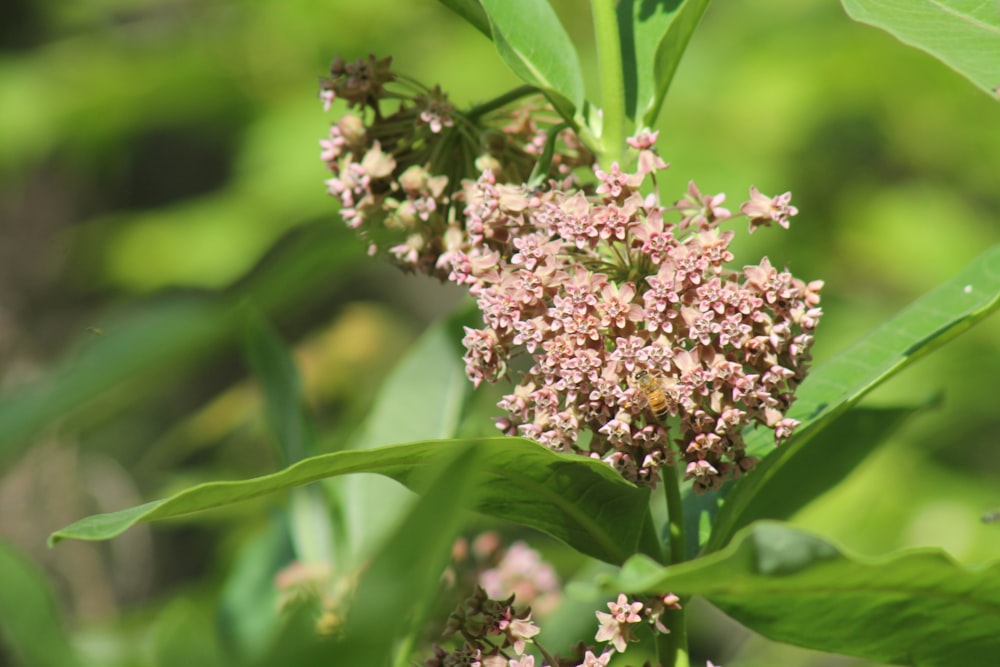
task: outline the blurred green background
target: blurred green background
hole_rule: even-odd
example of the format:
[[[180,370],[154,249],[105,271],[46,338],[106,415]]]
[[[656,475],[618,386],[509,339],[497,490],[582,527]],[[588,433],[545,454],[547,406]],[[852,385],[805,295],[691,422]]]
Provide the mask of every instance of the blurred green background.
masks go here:
[[[397,68],[427,83],[440,82],[460,107],[498,95],[517,83],[483,37],[432,0],[197,2],[180,0],[68,3],[10,0],[0,10],[0,537],[46,573],[77,650],[90,665],[164,665],[169,648],[198,638],[176,631],[178,618],[215,618],[215,602],[279,498],[189,520],[133,530],[109,544],[64,543],[49,551],[44,537],[83,515],[137,504],[199,481],[261,474],[276,468],[240,343],[240,304],[259,307],[295,348],[312,412],[323,435],[336,442],[356,432],[382,379],[426,326],[461,303],[460,292],[370,260],[325,195],[318,143],[332,118],[320,111],[317,82],[333,56],[392,55]],[[752,263],[765,254],[803,279],[824,279],[824,312],[815,350],[817,362],[833,355],[960,268],[1000,236],[1000,106],[943,65],[872,28],[852,23],[835,3],[765,0],[711,5],[682,63],[659,124],[661,153],[673,164],[661,191],[676,199],[693,178],[704,192],[726,192],[734,210],[753,184],[769,195],[791,190],[800,212],[790,231],[766,230],[736,243],[737,262]],[[938,407],[919,416],[835,490],[802,512],[795,522],[867,555],[911,546],[941,546],[965,563],[1000,554],[1000,525],[981,525],[979,516],[1000,505],[1000,334],[1000,323],[990,320],[883,386],[868,401],[886,404],[941,398]],[[695,653],[734,666],[860,664],[775,645],[736,627],[701,604],[692,631]],[[577,45],[596,83],[588,6],[577,0],[554,2]],[[0,664],[15,664],[12,651],[0,645]]]

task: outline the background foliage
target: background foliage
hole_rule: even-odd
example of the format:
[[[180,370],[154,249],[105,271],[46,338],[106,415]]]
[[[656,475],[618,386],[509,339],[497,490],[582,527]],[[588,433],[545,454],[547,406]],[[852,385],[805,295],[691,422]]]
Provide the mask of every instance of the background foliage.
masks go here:
[[[0,532],[4,581],[42,572],[49,588],[0,599],[5,620],[29,600],[36,637],[66,637],[46,610],[55,598],[70,638],[19,644],[22,633],[6,624],[3,650],[29,664],[218,664],[223,652],[208,620],[220,617],[225,641],[254,656],[271,611],[241,605],[271,583],[264,574],[291,553],[278,528],[283,498],[273,497],[164,524],[153,534],[140,527],[107,544],[68,543],[47,551],[44,536],[86,514],[134,505],[201,481],[266,474],[285,464],[272,445],[257,389],[249,380],[253,342],[243,340],[247,304],[261,311],[293,345],[317,434],[301,440],[306,454],[329,451],[350,440],[384,444],[395,427],[430,439],[455,426],[466,400],[474,416],[459,429],[489,434],[490,396],[465,397],[462,381],[440,369],[447,352],[412,354],[396,374],[442,372],[432,386],[454,387],[429,408],[401,395],[364,423],[377,391],[429,323],[455,308],[456,292],[369,261],[324,194],[317,142],[329,123],[316,101],[316,81],[333,55],[391,54],[400,69],[428,82],[440,81],[460,106],[493,96],[518,83],[482,36],[434,2],[378,2],[64,3],[18,1],[3,6],[0,39],[0,379]],[[662,191],[680,194],[689,179],[738,201],[750,182],[770,193],[791,189],[801,213],[788,233],[760,232],[734,249],[738,257],[767,256],[806,279],[824,278],[824,320],[817,339],[816,360],[826,359],[959,270],[996,238],[1000,136],[996,102],[929,57],[848,19],[837,5],[768,0],[711,5],[685,56],[661,116],[661,150],[673,166]],[[914,418],[844,482],[792,520],[857,552],[874,554],[905,546],[941,546],[963,562],[984,561],[1000,552],[1000,529],[979,524],[981,512],[1000,505],[996,397],[1000,366],[997,322],[987,322],[880,388],[866,405],[940,402]],[[818,655],[754,637],[706,606],[692,623],[694,645],[726,664],[818,664]],[[589,72],[594,70],[589,17],[568,0],[554,3]],[[550,557],[581,567],[553,544]],[[387,482],[382,496],[403,493]]]

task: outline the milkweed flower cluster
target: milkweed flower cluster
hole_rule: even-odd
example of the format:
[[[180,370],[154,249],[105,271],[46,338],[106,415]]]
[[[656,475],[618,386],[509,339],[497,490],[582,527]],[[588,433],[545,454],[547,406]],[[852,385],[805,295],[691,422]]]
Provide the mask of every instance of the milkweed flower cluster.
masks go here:
[[[340,97],[363,113],[342,115],[322,144],[323,158],[333,175],[327,189],[340,200],[343,219],[370,240],[372,252],[385,250],[402,266],[466,286],[482,313],[483,327],[465,329],[466,373],[475,385],[512,376],[512,359],[525,357],[514,388],[498,405],[507,413],[497,424],[504,433],[528,437],[556,450],[600,458],[635,483],[655,485],[660,467],[681,459],[696,491],[710,490],[754,467],[742,436],[747,425],[771,428],[779,444],[798,426],[786,413],[805,374],[818,321],[821,280],[807,283],[764,260],[735,269],[729,246],[736,232],[722,226],[741,216],[749,221],[749,231],[775,223],[786,228],[796,212],[787,193],[771,198],[754,189],[735,215],[722,206],[726,195],[704,195],[694,184],[670,206],[661,202],[656,176],[668,166],[655,150],[656,133],[644,131],[629,140],[636,166],[628,171],[616,163],[602,170],[579,140],[550,110],[538,104],[514,111],[488,105],[467,113],[456,112],[439,89],[421,89],[393,74],[387,60],[367,59],[347,65],[337,60],[322,85],[324,103]],[[576,174],[588,166],[593,177],[583,184]],[[410,93],[388,92],[405,82]]]
[[[617,600],[607,603],[608,613],[600,611],[595,612],[600,625],[594,640],[604,647],[577,644],[569,655],[562,657],[553,655],[543,648],[537,638],[542,628],[531,622],[531,608],[516,610],[514,606],[515,596],[501,600],[493,599],[480,587],[449,616],[443,639],[461,638],[450,648],[437,643],[433,648],[433,655],[424,663],[429,667],[537,667],[587,667],[606,667],[615,653],[624,653],[629,642],[635,640],[635,631],[642,625],[648,625],[654,633],[670,633],[660,618],[667,609],[681,609],[676,595],[655,596],[639,600],[620,593]],[[537,662],[532,648],[542,655],[542,661]]]

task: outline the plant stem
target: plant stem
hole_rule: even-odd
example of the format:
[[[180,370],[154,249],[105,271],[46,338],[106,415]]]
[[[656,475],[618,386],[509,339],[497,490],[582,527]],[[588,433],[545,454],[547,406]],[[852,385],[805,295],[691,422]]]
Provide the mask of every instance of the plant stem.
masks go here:
[[[685,531],[683,505],[680,490],[680,483],[676,468],[666,465],[662,470],[662,478],[664,483],[665,499],[667,503],[669,531],[669,564],[676,564],[686,561]]]
[[[622,163],[625,145],[625,95],[619,26],[616,15],[617,0],[592,0],[592,13],[594,25],[599,68],[601,95],[602,125],[600,132],[600,161],[603,168],[608,168],[612,162]]]
[[[680,491],[680,482],[677,470],[672,467],[664,467],[661,472],[664,485],[664,493],[668,511],[669,549],[669,565],[681,563],[686,559],[686,551],[683,506]],[[663,667],[688,667],[689,661],[687,646],[685,611],[683,607],[678,610],[668,610],[664,615],[665,625],[671,630],[669,634],[657,636],[657,645],[660,662]],[[680,604],[685,605],[688,600],[682,599]]]
[[[537,87],[524,85],[513,89],[493,99],[482,103],[471,108],[464,112],[465,116],[474,122],[480,117],[497,109],[501,108],[510,103],[521,98],[534,94],[539,94],[540,92]]]

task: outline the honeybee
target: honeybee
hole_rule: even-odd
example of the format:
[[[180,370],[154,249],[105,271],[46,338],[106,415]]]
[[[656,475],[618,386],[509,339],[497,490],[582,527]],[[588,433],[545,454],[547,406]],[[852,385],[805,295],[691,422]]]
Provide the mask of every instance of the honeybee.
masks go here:
[[[634,374],[633,379],[635,384],[644,395],[651,410],[658,420],[662,422],[667,417],[669,409],[667,398],[663,390],[660,380],[645,370],[639,370]]]

